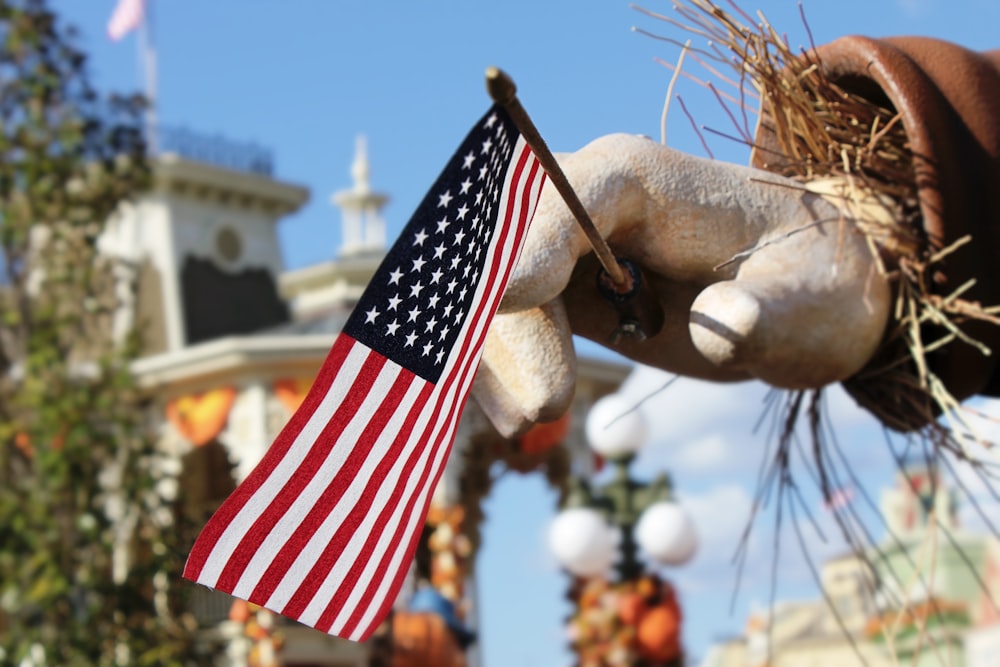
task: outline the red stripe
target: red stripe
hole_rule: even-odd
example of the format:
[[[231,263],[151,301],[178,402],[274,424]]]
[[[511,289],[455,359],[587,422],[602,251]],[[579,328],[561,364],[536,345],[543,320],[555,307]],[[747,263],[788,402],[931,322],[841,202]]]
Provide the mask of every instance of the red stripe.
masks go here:
[[[370,353],[365,360],[359,373],[355,378],[343,401],[337,407],[320,436],[313,443],[309,451],[298,464],[295,471],[272,501],[245,532],[215,584],[215,588],[227,592],[232,592],[253,556],[276,523],[287,511],[316,473],[337,441],[337,432],[354,417],[367,395],[369,388],[386,362],[386,358],[378,354]]]
[[[308,422],[328,392],[342,365],[355,343],[354,339],[345,335],[338,335],[314,383],[300,407],[286,424],[257,466],[212,516],[197,538],[185,567],[184,577],[197,581],[207,561],[221,536],[246,503],[265,482],[273,470],[285,456],[299,434]]]
[[[259,604],[265,604],[295,561],[299,553],[308,543],[318,528],[338,503],[344,493],[350,486],[366,460],[371,454],[371,447],[380,436],[415,378],[409,371],[401,369],[382,402],[382,406],[375,413],[345,461],[293,533],[289,536],[260,579],[249,598]],[[355,531],[371,501],[367,488],[337,531]],[[379,467],[397,458],[398,453],[391,446],[374,472],[373,479],[379,479]],[[336,537],[331,543],[336,543]]]
[[[337,562],[345,546],[356,534],[356,527],[371,509],[372,502],[379,489],[379,482],[383,481],[402,452],[420,412],[420,408],[425,404],[433,390],[433,385],[426,384],[419,395],[392,445],[390,454],[383,458],[371,477],[374,483],[367,486],[362,497],[345,522],[353,524],[350,529],[341,526],[330,540],[328,547],[319,560],[315,563],[299,588],[281,612],[296,619],[302,614]],[[344,535],[346,530],[350,530],[350,536]],[[360,554],[357,560],[363,560]]]
[[[400,498],[404,494],[407,480],[419,472],[418,482],[406,502],[405,508],[412,508],[425,484],[431,469],[434,456],[448,435],[447,430],[439,430],[435,438],[434,431],[441,428],[442,422],[439,417],[442,407],[450,394],[450,389],[455,380],[454,374],[449,374],[443,383],[438,384],[439,391],[430,416],[404,466],[404,470],[412,471],[409,476],[402,476],[397,480],[389,499],[380,513],[356,560],[348,574],[340,584],[317,622],[316,627],[328,631],[338,613],[352,593],[355,586],[360,583],[361,575],[369,562],[393,512],[400,507]],[[373,592],[381,581],[389,562],[398,549],[401,531],[405,530],[407,523],[403,521],[396,527],[389,545],[383,552],[379,567],[371,581],[366,583],[366,591],[353,614],[363,613],[369,604]],[[429,451],[423,466],[418,467],[421,453]],[[418,414],[427,409],[425,405],[422,410],[414,410]],[[403,517],[409,515],[404,509]]]

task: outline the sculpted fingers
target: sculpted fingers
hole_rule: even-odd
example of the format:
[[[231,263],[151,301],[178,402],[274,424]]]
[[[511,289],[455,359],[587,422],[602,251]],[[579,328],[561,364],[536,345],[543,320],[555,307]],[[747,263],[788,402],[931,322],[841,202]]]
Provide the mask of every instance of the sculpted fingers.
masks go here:
[[[576,382],[576,359],[569,325],[562,300],[558,298],[541,306],[517,312],[497,315],[491,325],[473,391],[478,404],[503,437],[514,437],[523,433],[535,423],[555,420],[569,408]]]

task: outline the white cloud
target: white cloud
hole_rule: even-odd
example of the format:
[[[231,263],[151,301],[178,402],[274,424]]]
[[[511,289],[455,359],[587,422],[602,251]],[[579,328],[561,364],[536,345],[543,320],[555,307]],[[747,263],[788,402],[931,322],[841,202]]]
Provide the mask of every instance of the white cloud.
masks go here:
[[[703,473],[731,469],[735,461],[731,453],[732,448],[720,434],[716,433],[684,444],[676,454],[672,468],[675,474],[682,474],[686,472]]]

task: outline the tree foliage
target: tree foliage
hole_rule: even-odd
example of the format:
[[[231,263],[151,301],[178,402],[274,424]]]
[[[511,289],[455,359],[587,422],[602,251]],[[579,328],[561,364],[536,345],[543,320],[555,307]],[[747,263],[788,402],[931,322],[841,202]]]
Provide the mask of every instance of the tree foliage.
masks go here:
[[[100,98],[88,81],[85,57],[72,30],[63,26],[44,0],[0,0],[0,407],[0,663],[46,665],[188,665],[191,632],[179,620],[171,587],[178,579],[183,557],[177,551],[168,502],[171,471],[160,460],[129,365],[137,348],[135,334],[115,332],[132,274],[123,262],[97,250],[102,231],[122,202],[134,197],[150,180],[140,125],[141,98]]]

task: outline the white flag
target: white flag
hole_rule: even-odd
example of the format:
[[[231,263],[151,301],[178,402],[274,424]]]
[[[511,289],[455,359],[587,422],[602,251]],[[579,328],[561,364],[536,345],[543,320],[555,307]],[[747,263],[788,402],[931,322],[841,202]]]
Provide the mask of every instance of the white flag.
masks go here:
[[[145,11],[145,0],[119,0],[108,22],[107,33],[110,39],[117,41],[136,28],[142,23]]]

